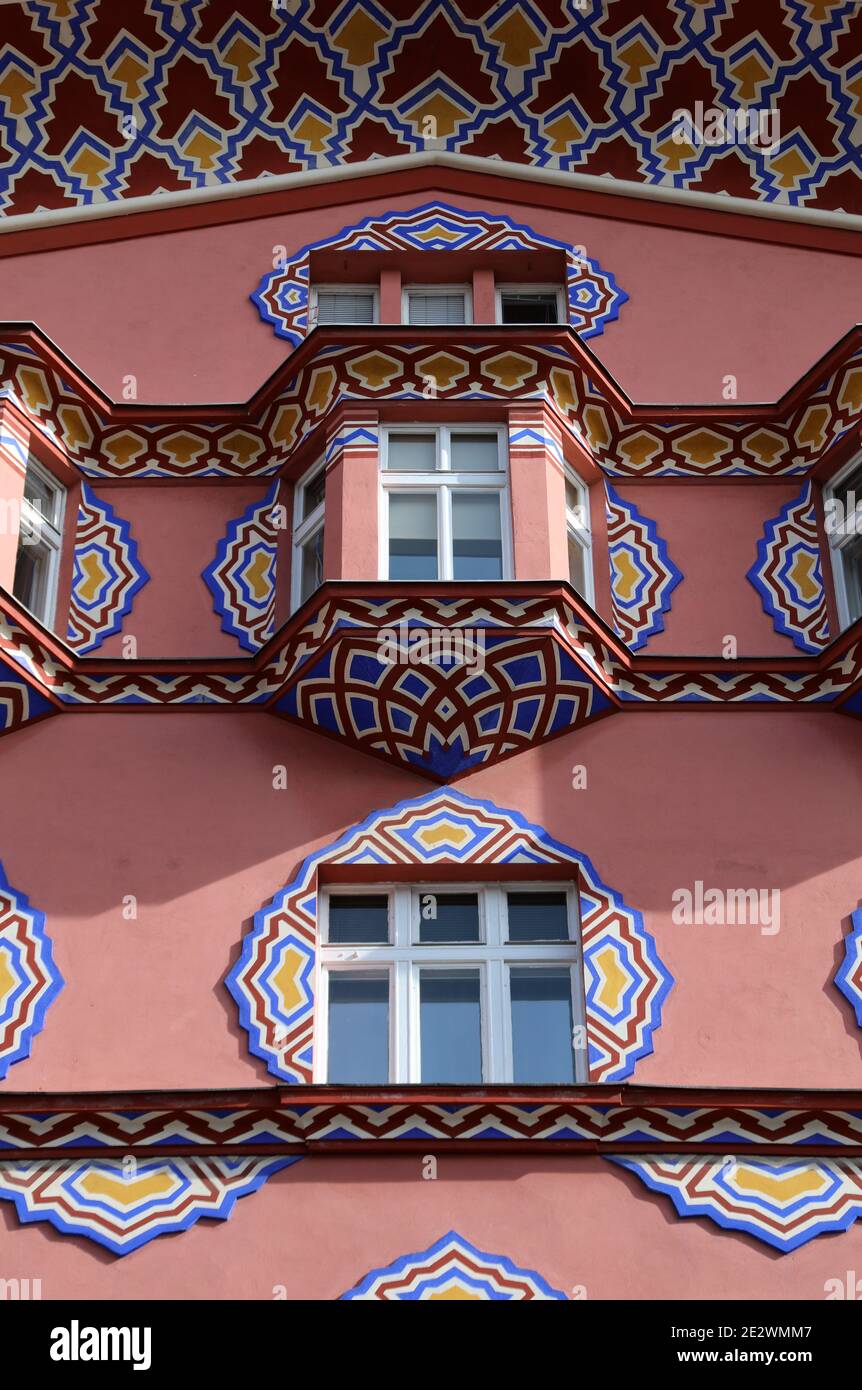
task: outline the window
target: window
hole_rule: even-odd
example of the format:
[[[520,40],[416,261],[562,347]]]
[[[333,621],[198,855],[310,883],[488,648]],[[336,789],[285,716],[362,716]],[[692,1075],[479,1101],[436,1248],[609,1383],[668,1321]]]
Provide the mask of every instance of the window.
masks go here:
[[[382,465],[383,508],[381,576],[393,580],[451,580],[472,581],[505,579],[511,571],[505,448],[502,428],[483,426],[390,428],[384,435]]]
[[[53,623],[55,613],[65,500],[65,490],[50,473],[31,460],[28,464],[25,478],[13,590],[14,596],[36,617],[48,627]]]
[[[499,323],[508,324],[553,324],[565,322],[563,292],[559,286],[549,285],[534,286],[500,286],[497,291]]]
[[[292,578],[292,611],[298,608],[313,594],[323,581],[324,520],[325,504],[325,470],[322,462],[313,467],[297,485],[294,507]]]
[[[342,1085],[515,1083],[520,1084],[573,1084],[587,1079],[586,1050],[574,1043],[582,1037],[585,1012],[575,885],[569,883],[517,885],[379,885],[366,889],[337,886],[321,893],[317,1032],[315,1042],[315,1081]]]
[[[329,287],[320,286],[313,289],[310,317],[310,326],[332,324],[371,324],[377,321],[377,292],[373,287],[365,285],[355,286],[338,285]]]
[[[460,325],[470,321],[469,312],[471,298],[469,289],[464,286],[417,286],[408,288],[403,292],[402,318],[405,323],[420,325]]]
[[[831,552],[837,604],[842,629],[862,617],[862,466],[857,459],[836,476],[825,495],[825,524]]]
[[[589,502],[588,490],[582,480],[566,465],[565,475],[566,518],[569,580],[573,588],[591,604],[594,600]]]

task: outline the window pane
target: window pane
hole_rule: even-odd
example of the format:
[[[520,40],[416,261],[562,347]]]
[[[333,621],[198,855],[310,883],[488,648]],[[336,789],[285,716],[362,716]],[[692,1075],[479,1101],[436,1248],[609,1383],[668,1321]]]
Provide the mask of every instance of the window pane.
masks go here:
[[[333,292],[323,291],[318,294],[317,305],[317,320],[319,324],[335,324],[372,323],[374,318],[374,301],[373,292]]]
[[[24,497],[31,503],[37,514],[39,520],[55,526],[59,519],[59,510],[60,492],[59,485],[52,485],[31,466],[27,469],[24,485]]]
[[[47,616],[48,584],[50,561],[49,549],[42,543],[22,543],[18,547],[13,585],[13,594],[26,608],[38,618],[43,619]]]
[[[510,967],[512,1009],[513,1081],[519,1083],[567,1084],[575,1081],[570,970],[561,968],[547,969]]]
[[[388,976],[330,971],[329,976],[329,1019],[328,1082],[347,1085],[385,1084],[389,1077],[388,1050]]]
[[[466,322],[464,293],[443,294],[408,293],[408,323],[421,325],[442,324],[458,325]]]
[[[389,579],[394,580],[432,580],[438,578],[437,525],[437,498],[435,493],[389,493]]]
[[[301,553],[302,559],[301,590],[300,602],[304,603],[317,589],[323,583],[323,562],[324,528],[322,527],[303,544]]]
[[[480,986],[479,971],[424,971],[420,972],[421,1051],[421,1079],[424,1084],[447,1083],[468,1084],[482,1081]]]
[[[457,580],[492,580],[502,578],[502,551],[500,505],[500,496],[496,493],[453,493],[452,501],[453,515],[453,577]]]
[[[426,893],[419,891],[416,901],[419,918],[419,941],[423,943],[444,942],[476,942],[480,941],[478,896],[474,893],[457,894],[453,893],[438,894],[430,890]]]
[[[328,940],[334,944],[344,943],[361,944],[385,943],[389,940],[388,917],[388,897],[384,895],[366,895],[330,894],[328,902],[329,913]]]
[[[558,323],[557,296],[552,293],[527,293],[503,292],[501,295],[502,323]]]
[[[507,892],[508,922],[508,940],[514,942],[545,941],[564,941],[569,940],[567,895],[565,891],[553,892]]]
[[[850,622],[856,621],[862,614],[862,539],[856,538],[842,550],[848,611],[848,617]]]
[[[575,534],[569,529],[568,534],[568,551],[569,579],[572,586],[579,594],[586,595],[586,551]]]
[[[305,520],[325,500],[325,468],[321,470],[315,477],[303,487],[302,510],[302,519]]]
[[[409,471],[434,472],[437,464],[436,436],[432,433],[389,434],[387,467],[392,471]]]
[[[499,456],[498,438],[495,434],[453,433],[451,437],[451,450],[450,467],[452,471],[500,471],[501,467]]]

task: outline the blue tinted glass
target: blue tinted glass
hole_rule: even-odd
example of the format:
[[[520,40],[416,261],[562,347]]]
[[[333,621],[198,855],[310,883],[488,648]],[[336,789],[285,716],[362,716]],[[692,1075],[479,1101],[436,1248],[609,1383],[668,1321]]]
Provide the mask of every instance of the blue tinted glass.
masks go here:
[[[386,1084],[389,1078],[388,1050],[388,977],[332,971],[329,975],[329,1031],[328,1082],[345,1085]]]
[[[482,1081],[480,983],[478,971],[422,971],[420,979],[421,1025],[421,1078],[424,1083],[477,1083]]]
[[[437,501],[434,493],[393,493],[389,493],[389,576],[391,580],[432,580],[438,577],[437,538]]]
[[[453,577],[457,580],[492,580],[502,578],[502,553],[500,497],[495,493],[456,493],[452,497],[453,555]]]
[[[544,941],[564,941],[568,939],[567,897],[565,891],[553,892],[507,892],[508,939],[513,942]]]
[[[510,971],[514,1070],[515,1083],[564,1084],[575,1082],[571,995],[571,974],[568,968],[544,969],[512,967]]]
[[[388,899],[386,895],[368,895],[330,894],[328,937],[330,943],[379,944],[388,942]]]
[[[437,894],[430,891],[418,895],[418,907],[420,922],[419,940],[423,943],[444,942],[478,942],[480,938],[478,898],[476,894]]]

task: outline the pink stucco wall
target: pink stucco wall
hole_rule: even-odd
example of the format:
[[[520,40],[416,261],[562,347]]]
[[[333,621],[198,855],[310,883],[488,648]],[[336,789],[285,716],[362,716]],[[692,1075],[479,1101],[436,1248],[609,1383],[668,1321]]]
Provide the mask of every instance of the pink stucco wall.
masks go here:
[[[119,1260],[86,1240],[59,1234],[44,1224],[20,1229],[9,1204],[0,1203],[0,1276],[41,1279],[44,1299],[337,1299],[371,1270],[406,1254],[426,1248],[452,1228],[482,1250],[502,1254],[543,1276],[551,1286],[580,1299],[823,1300],[826,1282],[862,1268],[862,1225],[838,1237],[822,1237],[789,1255],[781,1255],[747,1236],[720,1231],[707,1220],[675,1217],[669,1199],[647,1191],[634,1176],[601,1158],[446,1155],[439,1152],[437,1180],[422,1180],[422,1156],[313,1156],[273,1175],[259,1192],[239,1201],[228,1223],[203,1221],[182,1235],[163,1237]]]
[[[99,658],[123,656],[123,642],[129,636],[136,637],[138,658],[205,657],[235,657],[244,654],[234,637],[221,631],[220,619],[214,608],[212,595],[202,576],[215,557],[218,544],[226,533],[227,525],[264,496],[270,484],[265,482],[226,486],[217,484],[100,486],[94,481],[92,491],[111,505],[118,516],[128,521],[138,548],[139,560],[151,577],[135,597],[132,613],[124,622],[122,632],[104,641],[98,651]],[[284,583],[289,583],[289,552],[284,567]]]
[[[3,740],[3,779],[17,794],[0,802],[0,846],[8,879],[46,913],[65,985],[29,1060],[14,1067],[8,1085],[33,1090],[230,1087],[269,1083],[263,1064],[251,1058],[223,982],[253,913],[287,882],[303,856],[367,814],[428,790],[427,782],[264,714],[197,711],[66,714]],[[857,722],[831,714],[731,710],[626,712],[462,780],[463,791],[517,810],[590,857],[600,875],[643,914],[675,981],[653,1054],[637,1065],[636,1080],[656,1085],[854,1087],[859,1080],[860,1040],[851,1011],[832,983],[849,914],[862,899],[862,854],[858,834],[862,730]],[[672,922],[673,892],[700,880],[708,887],[780,889],[780,931],[766,936],[755,926],[680,926]],[[287,767],[287,791],[272,789],[273,767]],[[137,897],[137,921],[123,920],[122,899]],[[586,767],[587,789],[572,790],[573,766]]]

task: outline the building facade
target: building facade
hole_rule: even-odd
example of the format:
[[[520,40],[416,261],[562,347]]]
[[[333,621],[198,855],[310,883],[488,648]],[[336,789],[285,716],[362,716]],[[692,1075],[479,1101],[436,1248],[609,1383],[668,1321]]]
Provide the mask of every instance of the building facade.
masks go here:
[[[443,7],[385,15],[372,5],[274,7],[150,0],[123,26],[103,0],[3,7],[0,387],[0,1276],[6,1296],[113,1299],[855,1298],[862,1232],[862,853],[859,836],[862,690],[862,335],[859,328],[858,6],[781,4],[770,21],[746,5]]]

